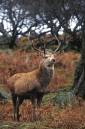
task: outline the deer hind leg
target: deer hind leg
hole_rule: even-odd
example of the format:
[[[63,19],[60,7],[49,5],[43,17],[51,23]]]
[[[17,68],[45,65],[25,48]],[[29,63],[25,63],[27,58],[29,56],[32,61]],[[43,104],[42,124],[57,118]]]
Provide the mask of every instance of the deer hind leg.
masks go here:
[[[21,120],[20,119],[20,115],[21,116],[19,112],[19,108],[23,101],[23,98],[19,97],[18,96],[17,103],[16,109],[17,115],[17,121]]]
[[[12,96],[13,108],[13,119],[16,120],[16,108],[17,100],[17,96],[13,93],[12,92]]]
[[[36,99],[34,98],[31,99],[32,107],[32,121],[36,121],[36,107],[37,103],[36,105]]]

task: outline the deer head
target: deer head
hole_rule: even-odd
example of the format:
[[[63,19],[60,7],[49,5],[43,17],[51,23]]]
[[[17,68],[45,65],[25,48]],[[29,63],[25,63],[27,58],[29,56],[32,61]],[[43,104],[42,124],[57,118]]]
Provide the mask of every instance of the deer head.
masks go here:
[[[33,39],[32,41],[32,45],[33,49],[41,53],[43,58],[42,63],[43,61],[43,64],[47,67],[52,67],[50,66],[54,65],[55,61],[55,53],[59,51],[61,47],[61,43],[58,39],[56,35],[54,35],[55,41],[57,41],[58,45],[57,44],[57,49],[56,47],[54,51],[50,51],[50,53],[48,49],[46,49],[46,43],[44,43],[43,51],[35,47]],[[51,42],[51,41],[50,40],[50,42]]]

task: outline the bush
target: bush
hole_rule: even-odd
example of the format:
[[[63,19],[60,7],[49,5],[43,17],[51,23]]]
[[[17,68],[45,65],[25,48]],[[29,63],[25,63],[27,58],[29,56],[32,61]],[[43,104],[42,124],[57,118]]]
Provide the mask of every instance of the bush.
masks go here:
[[[53,103],[54,105],[58,104],[60,108],[61,107],[62,108],[68,106],[72,106],[75,102],[76,101],[75,96],[73,92],[74,91],[66,91],[62,90],[64,91],[59,91],[53,99]]]

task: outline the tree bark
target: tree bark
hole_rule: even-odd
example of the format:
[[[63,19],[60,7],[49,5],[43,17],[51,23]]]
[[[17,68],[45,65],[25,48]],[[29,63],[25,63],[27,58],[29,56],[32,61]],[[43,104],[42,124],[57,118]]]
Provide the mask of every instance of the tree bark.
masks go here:
[[[74,77],[74,81],[72,89],[74,90],[75,95],[76,95],[83,98],[84,100],[85,98],[85,31],[83,31],[82,34],[82,40],[83,38],[82,42],[82,46],[81,55],[78,65],[77,65]]]

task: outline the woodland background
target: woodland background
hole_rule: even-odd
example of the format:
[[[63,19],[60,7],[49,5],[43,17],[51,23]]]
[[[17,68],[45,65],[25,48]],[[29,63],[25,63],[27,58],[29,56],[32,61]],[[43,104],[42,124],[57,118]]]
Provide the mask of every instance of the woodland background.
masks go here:
[[[0,93],[4,96],[0,98],[0,129],[30,129],[84,129],[85,127],[85,80],[85,65],[85,1],[83,0],[43,0],[29,0],[0,0]],[[60,53],[56,53],[55,75],[51,83],[48,88],[52,93],[46,95],[43,99],[42,105],[40,109],[36,112],[40,120],[31,123],[31,110],[32,110],[30,101],[25,101],[20,109],[23,114],[21,118],[20,122],[14,122],[12,119],[12,104],[10,94],[6,86],[6,81],[8,77],[16,73],[20,72],[24,72],[31,71],[39,66],[39,63],[42,58],[39,52],[35,52],[32,48],[32,39],[35,43],[35,46],[43,50],[44,43],[48,44],[48,49],[53,49],[51,45],[56,42],[53,38],[55,34],[61,43],[61,48]],[[81,75],[83,77],[81,80]]]

